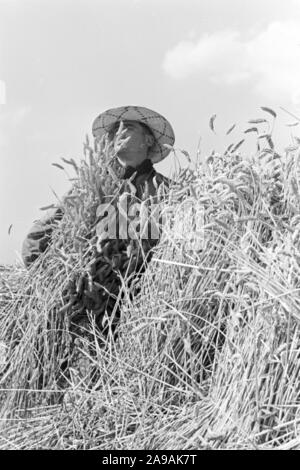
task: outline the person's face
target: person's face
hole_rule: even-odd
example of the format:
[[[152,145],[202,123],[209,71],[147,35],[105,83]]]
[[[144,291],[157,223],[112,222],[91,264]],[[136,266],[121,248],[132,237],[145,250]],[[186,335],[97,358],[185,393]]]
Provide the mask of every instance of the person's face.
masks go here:
[[[152,145],[154,140],[146,131],[142,125],[138,122],[128,120],[130,121],[123,121],[125,130],[124,137],[130,137],[130,138],[123,148],[123,149],[118,152],[118,157],[121,163],[127,166],[131,166],[135,167],[142,163],[146,159],[148,158],[148,150]],[[120,123],[116,123],[110,131],[109,135],[113,138],[115,134],[119,127]]]

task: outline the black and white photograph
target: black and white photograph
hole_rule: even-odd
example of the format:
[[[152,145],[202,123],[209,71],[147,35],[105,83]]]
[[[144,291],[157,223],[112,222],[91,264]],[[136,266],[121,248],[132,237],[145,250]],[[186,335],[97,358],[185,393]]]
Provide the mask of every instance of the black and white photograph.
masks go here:
[[[93,451],[99,465],[119,465],[132,468],[147,465],[200,465],[201,451],[300,450],[300,0],[0,0],[0,450]]]

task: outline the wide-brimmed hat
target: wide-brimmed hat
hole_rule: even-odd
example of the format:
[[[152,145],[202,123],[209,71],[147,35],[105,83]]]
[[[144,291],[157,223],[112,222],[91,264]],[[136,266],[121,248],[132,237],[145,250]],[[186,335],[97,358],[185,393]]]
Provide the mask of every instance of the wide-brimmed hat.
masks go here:
[[[152,131],[155,141],[149,152],[149,157],[154,164],[164,159],[169,153],[171,150],[163,145],[166,144],[173,146],[175,139],[174,132],[169,122],[160,114],[147,108],[138,106],[124,106],[110,109],[102,113],[94,120],[92,128],[93,136],[100,139],[117,122],[128,120],[137,121],[144,124]]]

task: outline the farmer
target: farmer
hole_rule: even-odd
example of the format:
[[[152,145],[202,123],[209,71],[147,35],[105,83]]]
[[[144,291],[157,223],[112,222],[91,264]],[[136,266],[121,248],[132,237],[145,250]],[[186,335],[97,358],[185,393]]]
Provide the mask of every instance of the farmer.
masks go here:
[[[94,120],[92,128],[93,136],[99,140],[107,132],[110,139],[113,140],[122,120],[126,130],[126,137],[131,136],[124,148],[118,152],[118,159],[124,170],[121,178],[127,179],[137,172],[132,182],[136,189],[136,197],[140,198],[147,186],[149,195],[154,196],[158,185],[162,183],[168,185],[169,180],[154,169],[153,164],[162,161],[171,151],[163,144],[173,145],[175,140],[174,132],[170,124],[163,116],[156,112],[140,106],[125,106],[117,108],[110,109],[102,113]],[[22,254],[25,266],[29,267],[46,249],[51,241],[51,235],[53,228],[53,222],[62,218],[62,210],[58,208],[49,210],[44,217],[34,223],[23,243]]]

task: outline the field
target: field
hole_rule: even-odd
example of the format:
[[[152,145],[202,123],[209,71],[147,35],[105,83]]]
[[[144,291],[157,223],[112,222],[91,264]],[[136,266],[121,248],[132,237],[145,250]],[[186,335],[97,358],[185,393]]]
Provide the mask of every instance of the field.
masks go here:
[[[114,148],[104,142],[94,147],[87,141],[84,148],[85,158],[80,165],[71,160],[63,163],[74,169],[74,192],[64,200],[65,216],[56,227],[52,245],[28,271],[21,266],[2,266],[0,281],[0,449],[286,449],[300,449],[300,337],[299,333],[300,311],[300,140],[296,136],[283,153],[277,153],[272,140],[272,131],[261,135],[260,126],[270,121],[269,130],[277,116],[272,110],[265,108],[266,120],[252,120],[246,133],[257,133],[257,154],[245,158],[241,141],[231,145],[223,154],[214,154],[194,164],[187,156],[187,167],[179,170],[167,198],[161,194],[163,208],[172,210],[184,224],[170,224],[153,250],[152,257],[141,277],[132,278],[131,260],[140,260],[145,246],[136,240],[127,243],[119,258],[112,256],[121,248],[108,246],[96,236],[95,217],[97,207],[108,194],[118,194],[117,168],[110,166],[111,157],[122,142],[122,129]],[[121,289],[107,314],[97,302],[97,292],[113,272],[118,272]],[[101,337],[95,325],[93,310],[107,326],[108,335]],[[196,232],[200,206],[203,225],[202,244]],[[111,318],[120,314],[116,337]],[[94,274],[95,258],[104,265]],[[187,220],[185,204],[188,200],[192,209]],[[84,318],[76,329],[71,322]],[[209,125],[214,131],[214,116]]]

